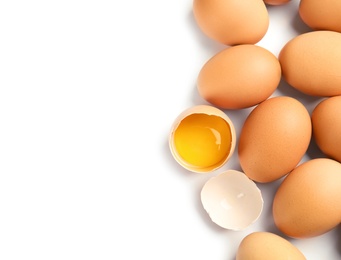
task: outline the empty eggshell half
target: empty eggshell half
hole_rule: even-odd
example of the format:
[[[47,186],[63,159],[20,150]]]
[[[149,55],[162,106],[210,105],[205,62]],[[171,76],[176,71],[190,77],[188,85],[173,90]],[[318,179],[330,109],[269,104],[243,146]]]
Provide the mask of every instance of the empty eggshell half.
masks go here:
[[[260,190],[252,180],[251,180],[242,172],[234,170],[228,170],[208,180],[205,184],[201,191],[201,197],[202,205],[209,215],[212,221],[223,228],[233,230],[240,230],[244,229],[256,221],[259,217],[263,208],[263,199]]]
[[[229,117],[221,110],[212,106],[206,105],[199,105],[190,108],[182,112],[176,119],[173,124],[169,138],[169,144],[172,155],[178,163],[186,169],[194,172],[203,173],[212,171],[217,169],[226,163],[234,152],[236,141],[236,134],[234,126]]]

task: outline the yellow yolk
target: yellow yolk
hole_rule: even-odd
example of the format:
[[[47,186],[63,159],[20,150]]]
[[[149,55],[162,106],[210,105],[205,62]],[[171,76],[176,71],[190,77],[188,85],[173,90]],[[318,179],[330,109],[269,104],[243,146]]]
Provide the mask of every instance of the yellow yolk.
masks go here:
[[[221,162],[228,156],[231,148],[231,132],[230,127],[226,121],[219,117],[205,114],[192,114],[181,121],[174,134],[174,143],[177,151],[180,157],[189,164],[195,167],[204,168],[213,166]]]

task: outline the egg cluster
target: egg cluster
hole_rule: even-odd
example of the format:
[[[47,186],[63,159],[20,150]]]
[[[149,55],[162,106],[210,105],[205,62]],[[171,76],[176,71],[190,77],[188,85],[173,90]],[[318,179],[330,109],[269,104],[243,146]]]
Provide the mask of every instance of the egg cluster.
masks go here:
[[[269,24],[267,5],[284,5],[291,0],[193,0],[193,11],[195,19],[200,29],[210,38],[228,46],[206,62],[199,73],[197,81],[198,92],[210,105],[198,105],[183,111],[174,121],[169,138],[170,150],[175,160],[187,170],[199,173],[211,172],[218,169],[227,162],[237,147],[239,161],[242,171],[231,170],[221,173],[207,181],[201,191],[201,202],[213,222],[226,229],[241,230],[256,221],[262,212],[263,200],[256,183],[268,183],[284,178],[274,196],[272,211],[275,224],[283,234],[295,238],[308,238],[326,233],[341,223],[341,36],[341,2],[337,0],[330,0],[327,5],[321,0],[300,0],[299,13],[301,18],[313,31],[299,35],[285,44],[277,57],[264,48],[256,45],[266,34]],[[252,248],[258,239],[263,240],[267,255],[262,255],[263,250],[252,251],[253,259],[288,259],[305,259],[302,253],[282,237],[266,232],[256,232],[245,237],[238,248],[237,259],[249,259],[247,248]],[[305,94],[323,98],[310,115],[305,106],[293,97],[285,96],[271,97],[282,78],[294,88]],[[233,123],[222,109],[231,110],[254,107],[246,119],[240,133],[236,133]],[[314,158],[299,164],[306,152],[313,137],[326,158]]]

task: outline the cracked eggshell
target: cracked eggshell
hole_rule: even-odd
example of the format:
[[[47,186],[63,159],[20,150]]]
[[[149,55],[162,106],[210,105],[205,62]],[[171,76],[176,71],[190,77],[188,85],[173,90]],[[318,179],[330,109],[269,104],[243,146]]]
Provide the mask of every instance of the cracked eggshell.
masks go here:
[[[228,170],[208,180],[205,184],[201,191],[201,197],[202,205],[209,215],[212,221],[223,228],[233,230],[242,230],[254,223],[259,217],[263,208],[263,198],[260,190],[252,180],[251,180],[242,172],[234,170]]]
[[[171,128],[171,131],[169,137],[169,144],[170,150],[174,158],[181,166],[190,171],[200,173],[205,173],[213,171],[224,165],[230,158],[235,150],[236,142],[236,132],[232,121],[223,111],[215,107],[207,105],[198,105],[189,108],[182,112],[175,120]],[[179,135],[180,129],[184,134],[179,141]],[[187,158],[182,153],[183,151],[187,152]],[[188,156],[192,157],[188,159]]]

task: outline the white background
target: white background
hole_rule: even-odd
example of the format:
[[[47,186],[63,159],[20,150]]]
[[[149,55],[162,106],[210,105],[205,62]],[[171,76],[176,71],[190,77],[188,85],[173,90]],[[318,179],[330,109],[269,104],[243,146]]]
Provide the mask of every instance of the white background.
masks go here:
[[[0,259],[129,259],[228,260],[233,259],[240,241],[248,233],[258,230],[268,231],[280,234],[273,224],[271,213],[271,201],[279,182],[260,186],[265,200],[264,210],[259,220],[247,229],[238,232],[225,230],[212,223],[201,205],[199,197],[201,188],[208,179],[227,169],[240,169],[237,152],[221,170],[207,174],[195,174],[182,169],[172,158],[168,148],[167,141],[171,125],[179,113],[192,105],[205,104],[196,91],[196,76],[203,65],[212,55],[227,47],[206,38],[197,27],[193,17],[191,0],[174,0],[118,1],[95,0],[18,1],[0,1]],[[258,44],[277,55],[284,44],[295,35],[308,31],[297,16],[298,0],[284,6],[269,7],[270,25],[267,35]],[[337,228],[322,236],[304,240],[290,240],[310,259],[341,259],[341,229]],[[282,81],[275,95],[292,95],[306,104],[310,113],[319,100],[299,93]],[[227,111],[239,133],[243,122],[252,108],[238,111]],[[313,143],[303,160],[323,156]]]

